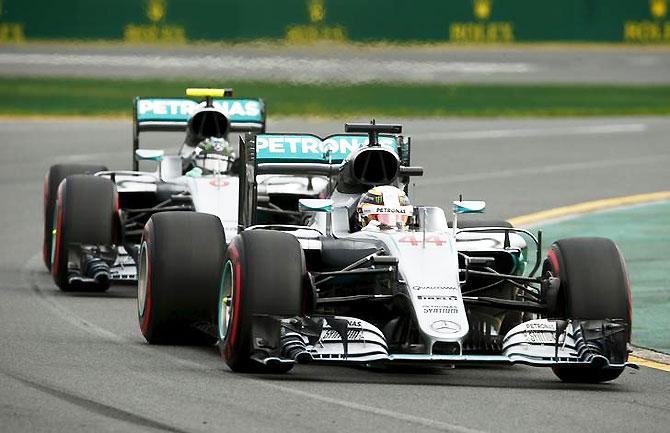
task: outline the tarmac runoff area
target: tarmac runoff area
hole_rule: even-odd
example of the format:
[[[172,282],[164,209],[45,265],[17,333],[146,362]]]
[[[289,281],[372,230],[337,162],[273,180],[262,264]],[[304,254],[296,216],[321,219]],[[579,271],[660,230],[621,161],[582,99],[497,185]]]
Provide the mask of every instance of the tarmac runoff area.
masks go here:
[[[670,237],[670,191],[601,200],[560,208],[511,219],[514,224],[543,230],[543,249],[547,248],[556,240],[569,237],[594,236],[609,237],[618,245],[627,263],[631,284],[633,304],[633,330],[632,341],[635,346],[651,349],[634,354],[642,358],[653,361],[662,361],[659,365],[650,365],[670,372],[670,357],[655,353],[670,354],[670,261],[668,241]],[[544,222],[536,220],[544,217]]]

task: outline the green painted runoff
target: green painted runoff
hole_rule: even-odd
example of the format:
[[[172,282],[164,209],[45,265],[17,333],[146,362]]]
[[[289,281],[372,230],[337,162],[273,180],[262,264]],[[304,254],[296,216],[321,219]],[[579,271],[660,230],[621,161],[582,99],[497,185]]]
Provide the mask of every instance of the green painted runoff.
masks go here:
[[[131,116],[132,102],[136,96],[167,97],[183,97],[186,87],[234,87],[236,97],[260,97],[266,102],[268,116],[289,115],[305,115],[340,118],[355,115],[413,117],[442,116],[564,116],[670,114],[670,86],[586,85],[559,84],[553,85],[461,84],[455,85],[437,84],[378,83],[356,84],[319,83],[309,84],[257,81],[239,81],[211,82],[200,79],[182,80],[129,79],[117,80],[85,78],[42,78],[0,77],[0,115],[26,115]]]
[[[633,344],[670,354],[670,202],[661,202],[595,213],[537,227],[543,230],[543,241],[545,249],[555,240],[568,237],[592,236],[609,237],[619,246],[627,264],[631,281],[633,305]]]

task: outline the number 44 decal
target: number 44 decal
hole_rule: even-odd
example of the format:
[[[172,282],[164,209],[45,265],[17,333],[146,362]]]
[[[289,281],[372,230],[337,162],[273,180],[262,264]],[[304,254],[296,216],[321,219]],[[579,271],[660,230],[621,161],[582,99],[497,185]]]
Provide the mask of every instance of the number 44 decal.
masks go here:
[[[418,236],[412,234],[401,237],[397,242],[404,243],[408,243],[413,246],[417,246],[423,244],[423,236]],[[446,244],[447,240],[437,235],[428,235],[425,239],[425,244],[433,244],[436,246],[442,246]]]

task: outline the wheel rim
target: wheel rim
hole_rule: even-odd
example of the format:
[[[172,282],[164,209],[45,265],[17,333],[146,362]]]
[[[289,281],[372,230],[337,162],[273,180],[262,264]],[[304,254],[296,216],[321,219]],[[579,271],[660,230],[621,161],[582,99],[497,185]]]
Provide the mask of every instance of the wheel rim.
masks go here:
[[[225,265],[220,288],[219,301],[219,310],[218,319],[219,337],[221,341],[224,341],[227,336],[233,314],[234,290],[234,274],[232,261],[228,260]]]
[[[57,242],[58,228],[58,208],[57,203],[54,207],[53,217],[52,221],[51,242],[50,256],[49,258],[52,269],[54,264],[55,259]]]
[[[141,246],[139,260],[138,285],[138,294],[137,298],[138,302],[138,311],[140,318],[144,315],[146,306],[148,279],[148,265],[149,267],[147,249],[147,243],[143,242]]]

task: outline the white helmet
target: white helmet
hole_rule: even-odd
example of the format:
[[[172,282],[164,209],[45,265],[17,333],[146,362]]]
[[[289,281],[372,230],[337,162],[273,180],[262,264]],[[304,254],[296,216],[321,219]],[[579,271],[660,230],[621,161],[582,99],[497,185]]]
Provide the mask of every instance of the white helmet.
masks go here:
[[[358,220],[362,229],[368,230],[372,229],[387,230],[406,230],[408,221],[413,212],[413,208],[405,192],[398,188],[389,185],[375,187],[363,194],[357,207]]]
[[[232,147],[225,138],[213,137],[209,137],[199,142],[192,154],[193,164],[203,170],[203,173],[221,173],[228,172],[235,159],[235,154]]]

